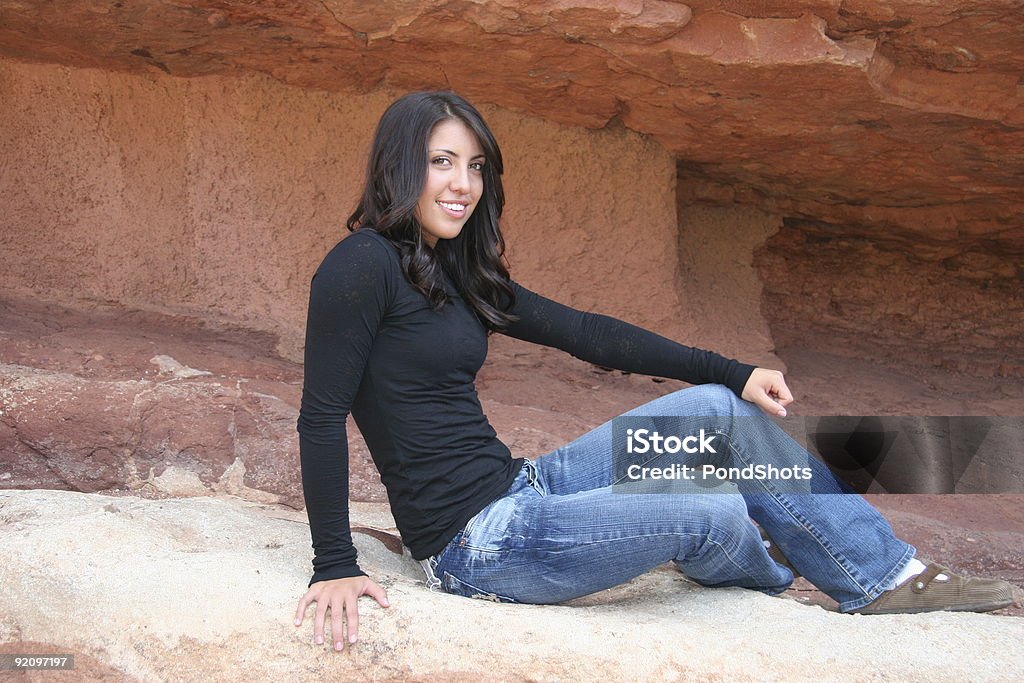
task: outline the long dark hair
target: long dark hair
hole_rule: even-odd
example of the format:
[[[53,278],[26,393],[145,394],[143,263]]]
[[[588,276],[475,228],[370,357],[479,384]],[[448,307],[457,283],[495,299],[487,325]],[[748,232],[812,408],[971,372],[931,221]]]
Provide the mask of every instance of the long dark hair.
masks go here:
[[[501,178],[503,163],[499,146],[479,112],[465,100],[451,92],[413,92],[393,102],[383,114],[375,133],[369,159],[364,190],[358,206],[346,223],[350,231],[365,227],[373,228],[400,249],[402,267],[410,282],[427,297],[433,310],[440,310],[448,299],[443,288],[441,268],[453,280],[459,292],[490,332],[503,329],[517,318],[506,312],[513,302],[514,297],[504,259],[505,246],[499,224],[504,205],[504,194]],[[418,201],[426,180],[428,165],[427,147],[430,134],[437,124],[448,119],[459,119],[474,133],[484,153],[482,197],[458,236],[451,239],[439,239],[433,249],[425,243],[415,214]]]

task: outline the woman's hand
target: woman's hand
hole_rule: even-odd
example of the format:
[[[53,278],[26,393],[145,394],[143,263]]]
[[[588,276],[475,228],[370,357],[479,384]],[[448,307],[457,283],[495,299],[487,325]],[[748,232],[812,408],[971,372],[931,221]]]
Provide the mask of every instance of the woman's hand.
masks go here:
[[[308,605],[313,602],[318,603],[314,618],[314,639],[317,644],[324,644],[324,631],[327,609],[331,609],[331,628],[335,649],[339,651],[343,649],[343,613],[347,634],[347,639],[350,644],[357,642],[358,628],[358,598],[363,595],[370,595],[383,607],[389,606],[385,590],[374,581],[365,576],[353,577],[322,581],[313,584],[299,601],[294,622],[296,627],[301,626],[305,611]]]
[[[781,372],[764,368],[756,368],[751,375],[744,387],[741,398],[753,403],[770,415],[785,417],[787,413],[785,408],[794,400]]]

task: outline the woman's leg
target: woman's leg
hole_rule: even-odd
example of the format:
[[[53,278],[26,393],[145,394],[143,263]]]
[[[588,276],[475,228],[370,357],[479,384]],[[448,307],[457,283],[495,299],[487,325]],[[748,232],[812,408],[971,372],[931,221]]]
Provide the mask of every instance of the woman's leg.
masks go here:
[[[468,597],[539,604],[557,603],[619,585],[671,559],[692,580],[707,586],[741,586],[776,594],[788,588],[793,574],[770,559],[739,495],[620,493],[609,487],[562,495],[546,495],[519,479],[512,492],[489,506],[462,531],[439,557],[433,569],[446,591]]]
[[[914,555],[914,547],[896,539],[888,522],[860,496],[846,491],[823,463],[806,451],[754,406],[720,385],[704,385],[671,393],[625,413],[623,417],[694,416],[686,424],[695,427],[700,425],[723,436],[723,445],[713,457],[715,466],[773,465],[779,467],[808,467],[811,471],[808,494],[792,483],[768,478],[743,482],[739,488],[750,514],[768,533],[799,571],[812,583],[839,602],[841,611],[850,611],[866,605],[891,586],[893,581]],[[613,424],[609,421],[570,443],[536,460],[540,491],[554,497],[623,484],[623,477],[632,457],[635,463],[651,464],[651,453],[612,456]],[[690,505],[684,497],[715,498],[731,495],[719,493],[693,494],[651,493],[669,507],[678,503],[684,511]],[[612,494],[612,501],[629,494]]]

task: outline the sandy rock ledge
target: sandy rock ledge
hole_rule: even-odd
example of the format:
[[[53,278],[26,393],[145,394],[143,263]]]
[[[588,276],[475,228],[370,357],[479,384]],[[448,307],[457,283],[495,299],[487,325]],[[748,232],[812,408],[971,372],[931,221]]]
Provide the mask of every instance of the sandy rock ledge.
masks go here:
[[[52,679],[176,681],[279,680],[424,680],[443,673],[445,680],[725,679],[730,680],[1020,680],[1024,675],[1024,621],[1008,617],[966,614],[871,617],[842,615],[741,589],[701,589],[669,569],[655,571],[625,586],[562,606],[501,605],[427,592],[416,562],[393,554],[368,536],[357,534],[362,566],[387,588],[392,605],[387,611],[363,599],[360,644],[341,654],[311,643],[311,621],[296,629],[290,620],[307,582],[310,556],[308,528],[301,513],[226,496],[157,500],[49,490],[0,491],[0,641],[7,652],[20,643],[51,644],[51,652],[74,652],[81,665],[79,672],[48,672]],[[353,523],[388,527],[391,523],[382,504],[354,504]]]

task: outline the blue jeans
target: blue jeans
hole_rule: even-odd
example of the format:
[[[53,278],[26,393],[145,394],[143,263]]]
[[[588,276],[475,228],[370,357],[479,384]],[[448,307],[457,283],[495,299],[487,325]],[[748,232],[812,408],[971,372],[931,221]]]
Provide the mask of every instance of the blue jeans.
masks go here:
[[[533,461],[527,461],[508,491],[473,517],[439,554],[422,562],[430,584],[452,594],[507,602],[546,604],[562,602],[621,584],[670,560],[691,580],[709,587],[740,586],[774,595],[783,592],[794,580],[791,571],[771,559],[752,520],[760,524],[803,576],[839,603],[841,612],[865,606],[885,590],[913,557],[916,549],[895,537],[889,523],[860,496],[840,485],[825,465],[811,455],[754,406],[720,385],[703,385],[668,394],[632,410],[624,416],[703,416],[710,429],[726,438],[727,448],[719,448],[716,465],[741,467],[759,462],[812,468],[813,494],[788,490],[767,479],[747,484],[737,493],[628,493],[620,485],[623,463],[612,464],[612,421]],[[652,455],[635,455],[637,464],[650,465]]]

